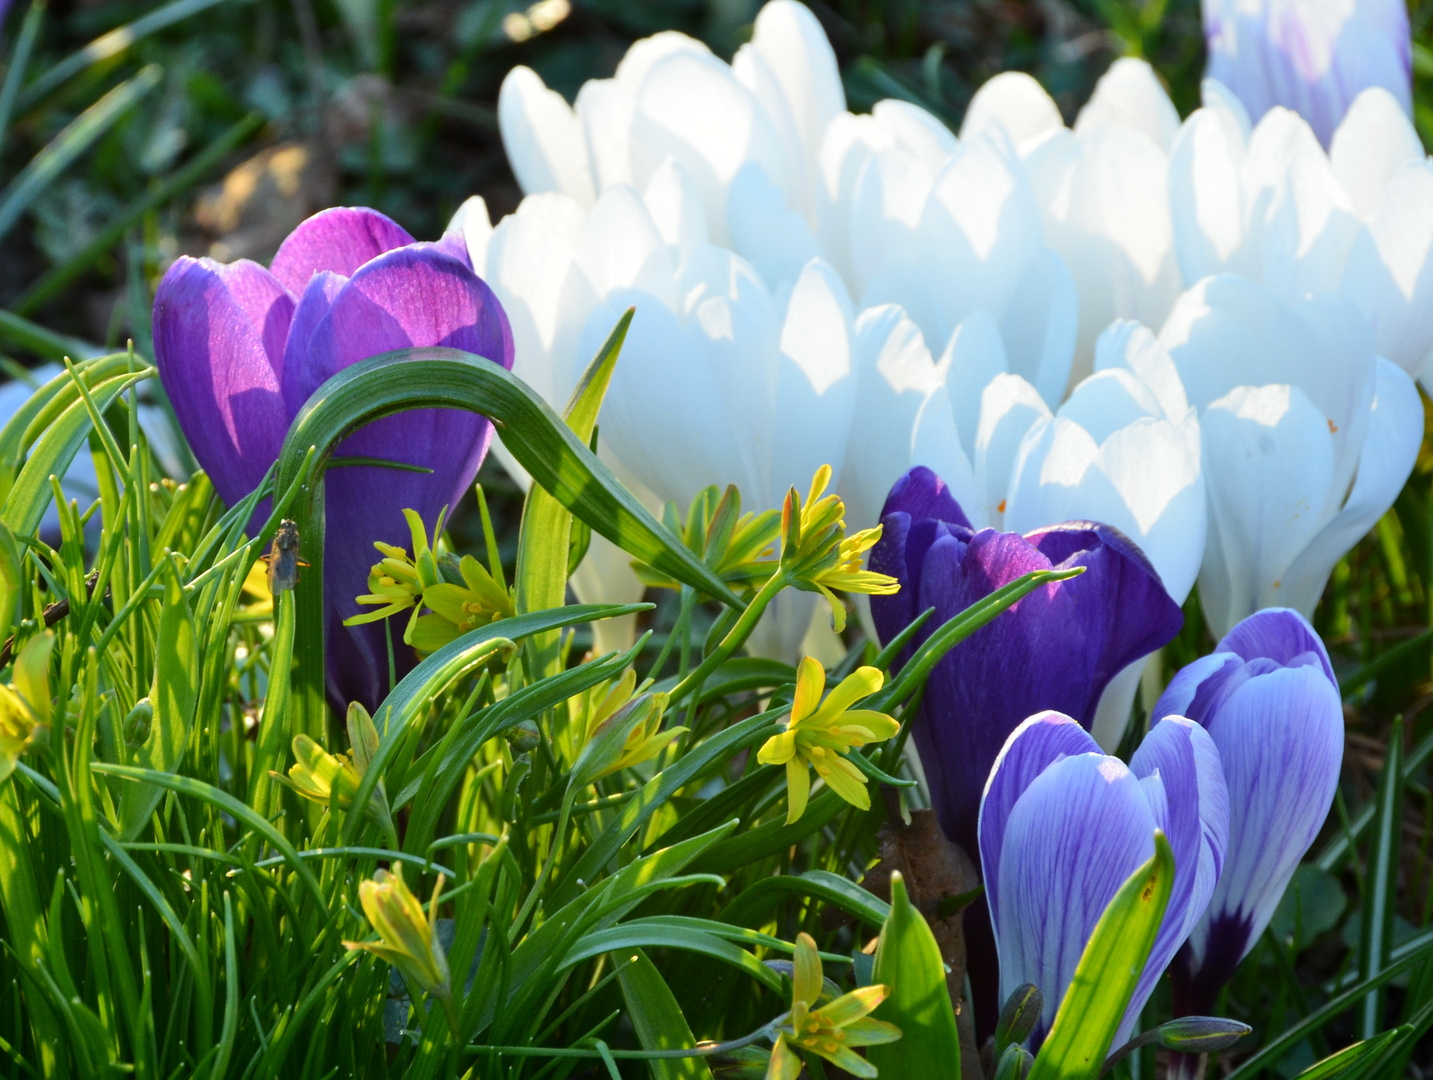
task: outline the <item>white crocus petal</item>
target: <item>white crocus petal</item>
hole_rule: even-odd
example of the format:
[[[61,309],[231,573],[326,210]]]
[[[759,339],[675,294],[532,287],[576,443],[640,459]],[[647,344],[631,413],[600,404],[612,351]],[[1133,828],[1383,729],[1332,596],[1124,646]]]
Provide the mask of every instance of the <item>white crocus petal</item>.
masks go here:
[[[488,246],[492,236],[493,228],[485,201],[482,196],[475,195],[470,197],[461,204],[450,220],[445,232],[458,231],[463,234],[472,267],[482,277],[485,273]]]
[[[1073,277],[1062,259],[1047,248],[1030,259],[1000,323],[1011,371],[1032,383],[1048,404],[1057,404],[1067,388],[1078,333],[1079,317],[1078,295]]]
[[[973,524],[979,525],[978,517],[991,527],[1007,532],[1005,514],[1008,507],[1012,476],[1026,435],[1038,424],[1049,421],[1052,415],[1043,397],[1029,382],[1017,375],[1004,374],[996,377],[982,391],[978,426],[974,436],[973,466],[979,502],[973,507],[961,502]]]
[[[1207,107],[1196,111],[1185,123],[1172,149],[1169,170],[1170,199],[1175,250],[1185,281],[1195,281],[1214,273],[1229,271],[1252,273],[1250,254],[1243,250],[1245,239],[1245,218],[1241,170],[1245,151],[1243,137],[1228,110]]]
[[[1404,110],[1411,112],[1409,24],[1404,0],[1308,0],[1299,3],[1280,0],[1206,0],[1203,6],[1210,75],[1231,88],[1256,120],[1276,105],[1291,108],[1306,117],[1326,145],[1350,104],[1350,97],[1369,86],[1383,86],[1398,96]]]
[[[1291,301],[1314,293],[1336,290],[1360,227],[1352,205],[1323,154],[1307,154],[1291,162],[1263,227],[1263,281]]]
[[[591,205],[596,195],[582,126],[572,109],[561,95],[547,88],[537,74],[529,68],[519,65],[511,70],[503,80],[498,103],[499,124],[507,157],[520,186],[528,194],[554,191],[565,194],[584,206]]]
[[[821,150],[822,139],[831,120],[845,111],[845,96],[835,55],[818,21],[805,5],[789,0],[773,0],[760,10],[754,24],[751,48],[765,60],[779,85],[799,142],[802,159],[808,170],[814,167]]]
[[[918,227],[921,275],[935,279],[945,329],[950,329],[978,307],[1002,315],[1011,304],[1029,263],[1045,250],[1039,207],[1023,171],[1006,137],[998,130],[961,143],[934,182]]]
[[[647,295],[619,289],[592,315],[583,341],[594,349],[628,304],[637,307],[600,416],[601,437],[627,472],[652,491],[659,503],[670,501],[685,509],[696,492],[708,485],[735,483],[745,492],[753,489],[748,447],[741,445],[726,416],[722,389],[705,333]]]
[[[652,175],[643,194],[643,200],[655,226],[667,245],[675,265],[680,265],[708,240],[705,214],[700,197],[688,174],[674,158],[668,158]]]
[[[847,441],[856,404],[856,379],[853,374],[854,318],[851,303],[843,282],[829,265],[815,258],[801,271],[787,306],[780,337],[781,360],[778,379],[770,476],[765,490],[767,506],[778,506],[789,486],[803,487],[823,464],[839,470],[846,455]],[[840,473],[833,473],[833,488],[840,491]]]
[[[631,142],[633,177],[643,184],[669,156],[676,158],[689,173],[703,201],[712,238],[718,243],[727,241],[726,198],[728,186],[746,160],[759,162],[782,191],[789,191],[788,154],[777,129],[759,106],[750,91],[737,80],[728,66],[714,57],[682,51],[667,55],[650,67],[637,90]]]
[[[1209,551],[1200,577],[1201,601],[1212,628],[1220,635],[1258,608],[1289,605],[1283,587],[1289,569],[1327,520],[1334,470],[1333,450],[1326,418],[1298,387],[1275,384],[1258,387],[1240,386],[1202,412],[1206,472],[1213,478],[1209,486]]]
[[[787,206],[781,191],[771,182],[764,169],[755,162],[748,162],[737,172],[728,196],[728,229],[733,249],[752,264],[774,294],[788,292],[805,265],[820,254],[819,245],[805,217]]]
[[[1132,371],[1153,393],[1165,418],[1179,423],[1195,417],[1177,368],[1161,341],[1148,327],[1131,320],[1118,320],[1105,329],[1097,340],[1095,352],[1095,372],[1122,367]],[[1198,449],[1196,420],[1194,450]]]
[[[635,103],[634,89],[615,79],[592,79],[579,89],[574,105],[586,142],[592,171],[598,191],[617,183],[634,184],[631,166],[630,139]]]
[[[1363,537],[1390,508],[1410,475],[1423,440],[1424,410],[1415,383],[1405,371],[1381,356],[1377,364],[1376,392],[1367,435],[1359,459],[1357,476],[1345,504],[1301,553],[1284,576],[1281,593],[1285,605],[1311,615],[1336,562]]]
[[[600,297],[618,288],[629,287],[649,294],[671,309],[676,310],[678,299],[674,284],[675,270],[667,245],[638,193],[627,185],[615,185],[604,190],[588,218],[577,262]],[[572,371],[569,381],[574,384],[579,373]]]
[[[897,297],[874,299],[872,284],[891,268],[909,264],[914,261],[923,210],[926,205],[935,177],[914,154],[893,145],[873,153],[864,164],[853,188],[847,221],[853,292],[862,296],[862,307],[874,306]]]
[[[943,371],[953,417],[964,451],[973,460],[976,434],[980,424],[983,390],[999,375],[1008,373],[1009,367],[999,326],[986,310],[977,310],[957,326],[936,366]]]
[[[964,140],[1000,126],[1017,147],[1048,132],[1062,129],[1064,125],[1059,109],[1053,99],[1033,77],[1023,72],[1003,72],[986,81],[976,92],[967,109],[960,133]]]
[[[1079,135],[1111,124],[1142,132],[1156,145],[1166,150],[1172,146],[1180,125],[1178,113],[1151,66],[1144,60],[1127,57],[1116,60],[1098,82],[1090,99],[1081,110],[1073,127]]]
[[[810,186],[804,145],[781,84],[765,55],[758,51],[752,42],[739,48],[731,63],[731,71],[736,80],[750,92],[760,114],[769,123],[783,151],[782,166],[779,175],[785,178],[785,193],[802,213],[808,213],[810,205]]]
[[[517,212],[501,220],[488,243],[485,278],[504,307],[512,329],[515,347],[514,372],[550,402],[564,403],[571,387],[555,377],[554,357],[573,357],[584,322],[597,299],[587,278],[575,262],[586,221],[586,211],[572,199],[554,192],[525,197]]]
[[[919,327],[895,304],[866,309],[856,318],[853,363],[856,402],[838,489],[846,502],[848,526],[853,529],[875,527],[891,487],[909,468],[923,464],[945,479],[957,501],[969,512],[975,501],[975,487],[970,463],[960,445],[945,388]]]
[[[955,135],[934,115],[915,104],[895,99],[885,99],[873,105],[872,115],[877,125],[889,133],[894,143],[915,156],[935,175],[959,145]]]
[[[1366,220],[1375,212],[1391,179],[1406,163],[1427,161],[1422,144],[1407,114],[1390,93],[1381,87],[1372,87],[1359,94],[1332,139],[1328,154],[1334,171],[1349,196],[1360,219]]]
[[[1161,325],[1179,289],[1179,271],[1173,256],[1173,235],[1168,199],[1168,164],[1164,151],[1139,131],[1111,124],[1078,136],[1056,134],[1038,145],[1026,159],[1044,218],[1049,243],[1071,269],[1080,297],[1080,330],[1070,379],[1074,382],[1093,371],[1093,343],[1099,332],[1117,317],[1135,318],[1149,325]]]
[[[1242,135],[1242,139],[1245,143],[1252,132],[1253,124],[1245,106],[1231,90],[1217,79],[1206,77],[1201,82],[1201,103],[1203,107],[1217,109],[1226,113],[1233,119]]]
[[[1419,374],[1433,345],[1433,164],[1421,159],[1398,168],[1389,181],[1374,212],[1353,245],[1343,274],[1342,291],[1348,295],[1375,327],[1378,351],[1412,374]]]
[[[893,136],[878,123],[873,116],[842,113],[830,122],[823,137],[815,172],[815,217],[817,233],[827,257],[853,288],[857,280],[850,255],[851,206],[857,184],[868,160],[877,150],[894,144]]]

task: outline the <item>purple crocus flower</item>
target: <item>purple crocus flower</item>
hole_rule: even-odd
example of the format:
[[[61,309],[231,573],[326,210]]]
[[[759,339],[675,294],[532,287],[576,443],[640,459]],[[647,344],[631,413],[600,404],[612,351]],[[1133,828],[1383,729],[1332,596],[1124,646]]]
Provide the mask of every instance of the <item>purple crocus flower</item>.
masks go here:
[[[1202,727],[1182,717],[1167,717],[1152,728],[1128,765],[1103,753],[1093,738],[1071,716],[1045,711],[1022,722],[1004,745],[986,786],[980,812],[980,852],[988,904],[998,943],[1002,999],[1026,982],[1039,987],[1043,997],[1042,1012],[1030,1036],[1036,1050],[1049,1029],[1085,947],[1103,911],[1127,878],[1153,854],[1155,829],[1165,832],[1175,859],[1175,881],[1162,924],[1113,1044],[1123,1045],[1163,971],[1203,913],[1220,875],[1229,836],[1228,794],[1215,743]]]
[[[492,291],[476,276],[460,234],[451,234],[438,243],[418,243],[391,219],[367,208],[333,208],[307,219],[286,238],[268,269],[246,259],[230,264],[182,256],[169,270],[158,288],[154,310],[155,351],[160,377],[191,448],[223,499],[231,505],[253,490],[276,459],[289,425],[314,390],[336,372],[360,360],[405,347],[450,346],[483,356],[511,369],[514,346],[508,320]],[[324,570],[328,689],[335,700],[376,706],[389,685],[385,624],[345,628],[340,622],[359,610],[353,598],[365,592],[376,539],[405,547],[409,533],[401,511],[409,507],[433,523],[444,505],[454,505],[471,483],[491,441],[492,426],[484,417],[457,410],[415,410],[376,421],[342,442],[335,455],[375,458],[429,467],[429,474],[365,466],[334,467],[327,473]],[[397,641],[400,675],[412,662],[411,651]]]
[[[1406,0],[1203,0],[1204,25],[1209,57],[1208,75],[1228,87],[1239,99],[1254,122],[1275,105],[1288,107],[1306,118],[1325,148],[1358,93],[1372,86],[1390,91],[1410,116],[1412,111],[1412,50]]]
[[[1297,866],[1317,836],[1332,803],[1341,769],[1344,735],[1341,697],[1325,647],[1305,618],[1291,609],[1263,609],[1242,621],[1219,643],[1215,652],[1188,665],[1175,676],[1157,704],[1154,716],[1183,715],[1203,726],[1219,750],[1229,794],[1229,845],[1225,867],[1208,908],[1173,965],[1177,1009],[1182,1015],[1203,1014],[1213,1007],[1216,995],[1266,928]]]
[[[1055,708],[1089,727],[1106,684],[1131,662],[1164,646],[1182,627],[1182,615],[1146,558],[1131,541],[1112,527],[1086,522],[1059,523],[1024,536],[987,529],[975,532],[942,481],[931,470],[917,466],[891,489],[882,514],[883,535],[870,556],[870,569],[895,576],[902,585],[897,595],[872,598],[871,611],[880,638],[888,642],[926,608],[936,609],[913,643],[914,648],[953,615],[1026,573],[1040,569],[1085,567],[1083,575],[1039,588],[951,651],[932,671],[913,733],[940,820],[945,833],[973,854],[981,794],[997,754],[1016,725],[1037,712]]]

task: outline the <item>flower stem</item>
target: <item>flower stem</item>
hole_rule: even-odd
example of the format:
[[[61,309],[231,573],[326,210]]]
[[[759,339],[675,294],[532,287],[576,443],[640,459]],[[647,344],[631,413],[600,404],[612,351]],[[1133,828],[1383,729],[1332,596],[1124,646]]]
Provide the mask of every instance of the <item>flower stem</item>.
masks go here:
[[[763,585],[744,610],[736,623],[713,652],[703,659],[700,665],[685,677],[672,692],[671,699],[674,703],[698,689],[708,676],[725,662],[749,637],[769,604],[779,593],[791,583],[791,577],[785,570],[778,570]]]

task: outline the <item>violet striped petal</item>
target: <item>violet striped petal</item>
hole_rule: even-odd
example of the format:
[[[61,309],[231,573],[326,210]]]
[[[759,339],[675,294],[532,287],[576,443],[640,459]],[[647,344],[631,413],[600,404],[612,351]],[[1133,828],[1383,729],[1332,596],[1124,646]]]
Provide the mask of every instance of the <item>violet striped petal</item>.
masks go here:
[[[279,391],[284,349],[295,302],[270,272],[249,260],[226,264],[185,256],[177,260],[166,273],[157,291],[153,312],[155,355],[160,378],[191,449],[223,500],[231,505],[256,488],[277,456],[289,424]]]
[[[998,905],[991,908],[999,951],[1001,998],[1007,998],[1021,983],[1032,982],[1043,994],[1042,1013],[1032,1032],[1030,1046],[1036,1050],[1047,1033],[1086,944],[1106,906],[1129,875],[1153,854],[1156,823],[1144,785],[1117,759],[1090,752],[1057,760],[1032,781],[1010,812],[999,862]]]

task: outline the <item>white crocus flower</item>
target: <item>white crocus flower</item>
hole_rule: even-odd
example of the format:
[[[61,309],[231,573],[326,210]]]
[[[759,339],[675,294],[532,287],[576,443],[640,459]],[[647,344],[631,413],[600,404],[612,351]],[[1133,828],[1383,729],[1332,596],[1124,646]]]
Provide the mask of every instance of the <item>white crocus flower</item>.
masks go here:
[[[961,142],[932,115],[904,102],[879,102],[871,116],[840,115],[828,128],[821,155],[816,217],[821,241],[864,309],[898,303],[919,327],[932,354],[946,349],[956,328],[976,312],[984,311],[994,319],[1011,369],[1039,388],[1048,403],[1057,403],[1067,383],[1078,315],[1075,284],[1064,264],[1045,242],[1037,203],[1014,146],[1003,131],[993,130]]]
[[[1075,383],[1093,371],[1095,337],[1115,318],[1133,318],[1154,326],[1163,321],[1182,285],[1174,255],[1167,194],[1168,151],[1179,130],[1178,115],[1152,69],[1143,60],[1119,59],[1102,78],[1071,129],[1065,128],[1053,100],[1028,74],[1006,73],[989,80],[974,96],[961,131],[962,139],[999,129],[1018,145],[1040,210],[1048,243],[1070,269],[1079,297],[1079,332],[1070,382]]]
[[[1011,477],[1004,528],[1022,533],[1052,522],[1083,519],[1115,526],[1132,539],[1147,556],[1172,599],[1182,605],[1196,581],[1206,545],[1206,497],[1197,413],[1189,403],[1172,360],[1147,328],[1128,320],[1113,323],[1099,338],[1095,350],[1095,373],[1082,381],[1054,414],[1037,418],[1021,441]],[[1104,691],[1091,733],[1111,751],[1121,740],[1147,658],[1140,658],[1118,674]]]
[[[1220,84],[1206,80],[1203,106],[1185,122],[1171,159],[1171,199],[1178,259],[1189,282],[1219,272],[1234,272],[1268,286],[1286,300],[1297,301],[1315,292],[1336,291],[1348,296],[1375,328],[1377,350],[1414,376],[1424,370],[1433,347],[1433,169],[1410,122],[1395,99],[1383,88],[1366,89],[1354,102],[1325,154],[1309,124],[1288,109],[1273,108],[1251,129],[1242,108]]]
[[[633,44],[611,79],[591,80],[583,86],[572,108],[527,67],[515,67],[504,80],[499,99],[499,120],[507,153],[525,193],[561,192],[586,207],[609,185],[623,182],[642,190],[669,158],[679,162],[698,190],[712,241],[727,244],[728,195],[744,165],[757,165],[790,206],[809,213],[815,164],[827,122],[846,108],[835,57],[812,12],[793,0],[773,0],[757,16],[752,41],[740,49],[730,66],[712,54],[705,44],[677,32],[665,32]]]
[[[1389,509],[1414,465],[1423,432],[1423,411],[1415,384],[1399,366],[1377,355],[1368,323],[1348,300],[1332,293],[1289,303],[1264,286],[1228,274],[1206,279],[1180,297],[1158,338],[1174,362],[1190,402],[1199,411],[1208,502],[1209,536],[1199,577],[1201,601],[1211,630],[1220,637],[1256,609],[1283,605],[1311,615],[1335,564]]]
[[[854,335],[852,306],[838,274],[819,259],[808,261],[784,295],[774,296],[748,262],[727,249],[708,244],[700,192],[681,165],[671,158],[653,174],[642,195],[625,183],[607,187],[589,211],[561,193],[534,194],[490,232],[485,207],[467,204],[458,219],[487,279],[509,314],[516,346],[515,373],[559,407],[566,402],[585,365],[629,305],[636,310],[601,413],[599,451],[614,470],[655,512],[669,500],[683,511],[699,490],[711,484],[737,483],[747,509],[779,508],[789,485],[806,486],[819,465],[842,463],[856,399],[850,358]],[[592,552],[574,577],[574,589],[587,601],[631,600],[642,592],[621,551],[594,536]],[[815,612],[814,599],[803,595],[783,600],[758,630],[753,646],[767,655],[795,656]],[[519,479],[522,472],[500,451],[500,458]]]
[[[1292,109],[1306,119],[1324,146],[1328,144],[1357,94],[1372,86],[1392,93],[1405,114],[1411,113],[1411,40],[1405,0],[1203,0],[1203,18],[1209,58],[1208,75],[1228,87],[1256,121],[1277,105]]]

